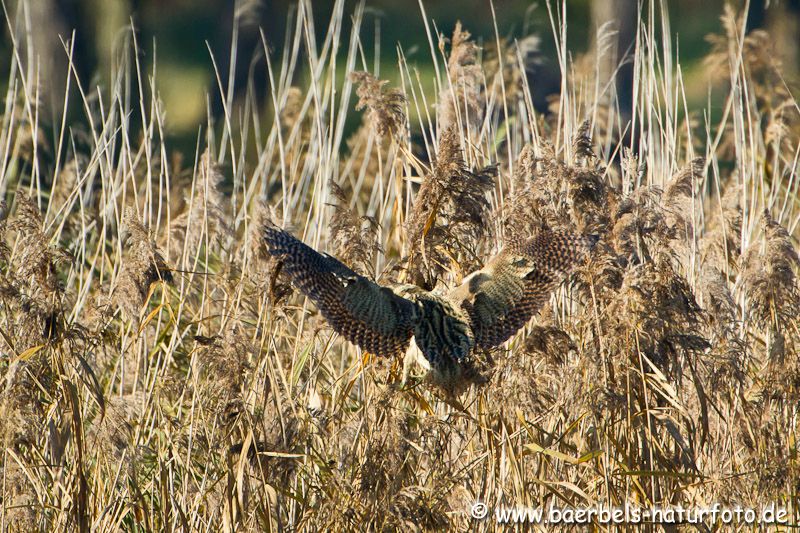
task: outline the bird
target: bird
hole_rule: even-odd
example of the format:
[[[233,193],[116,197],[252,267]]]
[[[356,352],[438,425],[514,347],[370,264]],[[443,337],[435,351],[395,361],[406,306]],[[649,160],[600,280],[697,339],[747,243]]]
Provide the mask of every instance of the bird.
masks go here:
[[[421,366],[426,380],[448,391],[462,391],[464,385],[475,381],[475,364],[479,353],[499,346],[509,339],[531,319],[575,268],[588,258],[599,238],[595,235],[579,235],[568,231],[544,229],[529,238],[511,238],[500,251],[481,268],[465,277],[460,284],[450,290],[434,288],[431,292],[411,284],[382,285],[356,272],[331,255],[317,251],[270,221],[266,221],[261,232],[267,253],[276,259],[294,286],[314,303],[332,329],[363,350],[378,356],[403,358],[403,383],[415,362]]]

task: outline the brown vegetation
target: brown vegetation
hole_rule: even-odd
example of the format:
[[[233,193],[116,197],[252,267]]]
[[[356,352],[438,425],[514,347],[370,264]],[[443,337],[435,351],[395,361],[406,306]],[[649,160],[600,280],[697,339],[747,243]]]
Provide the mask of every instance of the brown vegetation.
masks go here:
[[[93,96],[82,102],[86,120],[63,132],[89,141],[54,147],[56,161],[26,146],[37,143],[33,83],[15,68],[1,137],[2,157],[0,220],[0,431],[3,441],[2,526],[15,530],[394,530],[492,530],[493,521],[475,522],[468,516],[471,503],[545,506],[738,504],[751,507],[775,501],[798,523],[800,366],[798,222],[798,108],[761,33],[737,42],[743,23],[728,10],[722,35],[714,37],[711,64],[725,72],[726,112],[710,129],[671,126],[691,113],[678,102],[683,78],[663,68],[666,51],[648,34],[660,21],[643,19],[633,62],[637,95],[633,136],[626,136],[589,71],[564,64],[565,90],[546,117],[536,114],[511,53],[487,80],[476,41],[458,24],[449,44],[439,39],[448,64],[437,74],[440,94],[423,96],[408,65],[401,60],[403,87],[390,88],[366,72],[335,79],[339,62],[328,45],[308,54],[308,88],[289,85],[304,61],[274,64],[273,102],[287,104],[270,124],[256,113],[228,114],[190,169],[166,164],[159,101],[131,108],[146,80],[114,85],[110,107]],[[259,229],[269,218],[372,278],[395,277],[427,287],[453,286],[509,239],[547,226],[600,235],[594,256],[529,324],[494,354],[491,379],[452,400],[423,385],[399,388],[397,362],[376,360],[334,336],[311,305],[288,285],[259,243]],[[349,141],[343,138],[345,111],[338,103],[354,84],[367,118]],[[310,47],[310,12],[299,10],[296,40]],[[129,131],[121,117],[141,113],[142,133]],[[331,38],[341,35],[342,17],[331,21]],[[358,33],[362,10],[352,17]]]

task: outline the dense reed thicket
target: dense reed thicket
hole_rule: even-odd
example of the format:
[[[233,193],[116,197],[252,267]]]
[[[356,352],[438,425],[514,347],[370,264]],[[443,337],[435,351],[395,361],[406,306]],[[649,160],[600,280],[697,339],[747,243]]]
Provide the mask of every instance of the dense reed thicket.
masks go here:
[[[428,35],[436,66],[434,92],[427,91],[399,48],[399,87],[370,75],[359,39],[364,6],[349,14],[338,1],[324,42],[315,42],[310,2],[301,0],[282,56],[264,50],[271,91],[268,113],[260,113],[251,94],[234,106],[231,87],[221,89],[226,115],[203,126],[195,159],[175,157],[164,139],[170,116],[154,93],[155,79],[170,72],[142,72],[134,33],[120,46],[110,86],[97,89],[68,80],[75,90],[65,107],[83,113],[81,121],[43,124],[34,59],[19,52],[8,75],[0,138],[0,427],[3,443],[2,526],[16,531],[89,529],[101,531],[393,530],[492,530],[493,521],[477,522],[468,515],[471,503],[545,506],[762,504],[777,501],[798,524],[800,359],[798,259],[800,111],[765,33],[744,33],[744,23],[731,9],[722,14],[723,32],[710,38],[708,64],[716,79],[713,98],[722,113],[689,109],[666,15],[647,1],[632,56],[635,94],[632,115],[623,119],[610,81],[599,79],[600,56],[572,57],[564,46],[566,26],[553,22],[564,84],[547,114],[535,111],[526,72],[534,39],[511,42],[489,35],[482,46],[459,24],[451,35]],[[592,258],[504,348],[487,355],[488,379],[453,399],[416,380],[400,386],[400,362],[376,359],[336,337],[318,313],[285,279],[260,242],[259,229],[267,218],[379,281],[402,281],[426,287],[451,287],[490,257],[510,237],[551,227],[601,235]],[[363,117],[353,135],[346,135],[345,121],[356,112]]]

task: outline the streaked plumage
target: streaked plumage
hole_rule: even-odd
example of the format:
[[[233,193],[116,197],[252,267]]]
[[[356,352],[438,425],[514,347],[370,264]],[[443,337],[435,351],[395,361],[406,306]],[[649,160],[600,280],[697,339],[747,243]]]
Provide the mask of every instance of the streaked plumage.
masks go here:
[[[432,378],[439,383],[448,384],[462,377],[476,349],[487,349],[500,345],[525,325],[578,263],[586,258],[596,239],[563,232],[543,231],[533,238],[511,242],[481,269],[471,274],[456,288],[445,294],[427,291],[412,285],[382,286],[358,274],[330,255],[317,252],[273,224],[267,222],[263,233],[267,251],[282,263],[282,268],[297,288],[312,300],[335,331],[363,349],[380,356],[400,356],[407,352],[407,360],[416,359],[432,372]]]

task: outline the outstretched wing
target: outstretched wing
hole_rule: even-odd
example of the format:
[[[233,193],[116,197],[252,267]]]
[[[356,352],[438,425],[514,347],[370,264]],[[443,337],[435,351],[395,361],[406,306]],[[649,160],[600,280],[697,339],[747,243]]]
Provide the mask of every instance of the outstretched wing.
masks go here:
[[[332,256],[319,253],[268,221],[262,231],[268,253],[282,262],[282,271],[289,275],[294,285],[313,301],[332,328],[351,342],[372,353],[383,356],[397,355],[406,352],[416,322],[417,314],[415,304],[395,294],[391,289],[383,287],[356,273]]]
[[[500,345],[526,324],[548,299],[550,295],[579,263],[586,258],[596,242],[597,237],[583,237],[565,232],[543,231],[537,236],[526,241],[511,242],[483,268],[467,277],[462,284],[450,293],[449,298],[461,306],[469,316],[477,347],[488,348]]]

